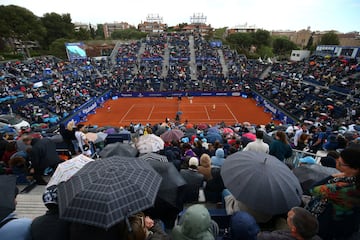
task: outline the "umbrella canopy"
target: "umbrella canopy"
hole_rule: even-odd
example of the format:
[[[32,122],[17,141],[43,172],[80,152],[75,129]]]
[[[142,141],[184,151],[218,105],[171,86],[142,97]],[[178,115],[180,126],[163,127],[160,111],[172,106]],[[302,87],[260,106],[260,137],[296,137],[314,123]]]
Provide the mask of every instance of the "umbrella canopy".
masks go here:
[[[108,135],[107,133],[103,132],[99,132],[95,133],[91,132],[89,132],[85,134],[86,138],[90,141],[94,142],[95,143],[103,142],[106,138]]]
[[[225,185],[234,196],[237,199],[245,204],[253,210],[272,215],[285,213],[294,206],[300,206],[302,191],[299,181],[296,177],[286,165],[273,156],[263,153],[251,151],[241,151],[233,154],[226,158],[221,169],[221,175]]]
[[[97,138],[97,134],[92,132],[89,132],[85,134],[86,138],[90,141],[94,142]]]
[[[197,125],[197,129],[202,130],[204,130],[208,128],[208,125],[205,123],[201,123]]]
[[[0,200],[0,221],[1,221],[11,213],[15,210],[15,198],[16,180],[16,176],[14,175],[0,175],[0,191],[1,195]]]
[[[167,131],[160,136],[164,141],[165,142],[170,142],[174,140],[174,141],[178,141],[184,136],[184,132],[178,129],[172,129],[168,131]]]
[[[51,187],[49,186],[57,185],[61,182],[66,181],[69,179],[84,166],[88,163],[94,161],[94,160],[81,154],[58,165],[54,173],[50,179],[46,187]]]
[[[322,166],[318,164],[308,164],[293,169],[293,172],[297,178],[298,178],[303,189],[303,191],[308,191],[313,184],[335,173],[340,173],[337,169],[329,167]]]
[[[155,153],[147,153],[138,157],[141,159],[147,161],[155,161],[164,162],[168,162],[168,160],[166,156]]]
[[[81,223],[107,229],[122,221],[126,217],[153,206],[162,179],[158,173],[145,161],[140,159],[115,156],[113,157],[101,159],[87,164],[80,170],[69,180],[58,185],[58,192],[59,210],[60,218],[69,221]]]
[[[205,137],[209,143],[215,143],[215,141],[219,141],[221,144],[222,140],[222,136],[221,135],[217,133],[211,133],[213,132],[209,133],[205,136]]]
[[[229,128],[225,127],[227,128],[223,128],[222,131],[223,134],[230,134],[234,133],[233,129]]]
[[[157,197],[168,203],[173,206],[177,205],[178,196],[177,194],[180,187],[186,184],[186,182],[180,174],[178,170],[176,168],[173,163],[167,162],[162,162],[155,160],[148,160],[148,163],[153,167],[155,171],[159,173],[163,180],[161,183],[158,193]]]
[[[97,133],[97,137],[95,141],[93,142],[95,143],[104,142],[106,138],[108,135],[107,133],[103,132],[97,132],[96,135]]]
[[[107,145],[103,148],[99,154],[102,158],[114,156],[133,157],[134,157],[138,154],[138,150],[127,143],[116,142]]]
[[[164,149],[164,143],[163,139],[159,137],[154,134],[146,134],[148,135],[144,135],[140,136],[138,142],[134,145],[136,145],[136,147],[140,153],[145,153],[156,152],[160,150]]]
[[[159,136],[166,132],[167,130],[168,132],[168,126],[167,125],[165,126],[158,126],[160,127],[156,130],[155,134]]]
[[[219,133],[219,129],[216,127],[212,127],[208,129],[207,132],[210,133]]]

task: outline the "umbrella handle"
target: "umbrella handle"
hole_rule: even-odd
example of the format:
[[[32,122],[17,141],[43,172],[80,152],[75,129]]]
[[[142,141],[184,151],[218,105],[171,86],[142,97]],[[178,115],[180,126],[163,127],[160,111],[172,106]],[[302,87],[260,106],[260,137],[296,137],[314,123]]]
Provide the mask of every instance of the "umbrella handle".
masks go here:
[[[128,212],[125,217],[125,222],[128,229],[128,232],[131,233],[133,232],[129,219],[129,214],[131,210],[128,210]]]

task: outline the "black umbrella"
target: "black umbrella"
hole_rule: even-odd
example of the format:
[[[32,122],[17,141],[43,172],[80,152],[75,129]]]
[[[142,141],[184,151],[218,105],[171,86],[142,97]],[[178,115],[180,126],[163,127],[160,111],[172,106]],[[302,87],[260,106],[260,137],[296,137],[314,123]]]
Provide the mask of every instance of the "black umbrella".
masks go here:
[[[161,183],[158,193],[157,197],[163,200],[173,206],[177,206],[177,200],[178,194],[177,196],[178,189],[182,186],[186,184],[186,182],[180,174],[178,170],[176,168],[173,163],[167,162],[162,162],[155,160],[148,160],[148,162],[162,178],[163,180]]]
[[[130,145],[130,144],[118,142],[114,142],[116,143],[112,143],[105,146],[99,154],[101,158],[104,158],[114,156],[133,157],[137,156],[138,152],[138,150]]]
[[[0,221],[1,221],[11,213],[15,210],[15,202],[16,176],[14,175],[0,175],[0,191],[1,195],[0,200]]]
[[[168,160],[166,156],[151,152],[152,153],[147,153],[138,157],[141,159],[147,161],[153,161],[168,162]]]
[[[293,172],[295,175],[299,180],[304,192],[307,192],[313,184],[335,173],[339,173],[339,171],[335,168],[328,167],[322,166],[318,164],[306,164],[308,165],[303,165],[299,167],[293,169]]]
[[[135,158],[115,156],[88,163],[67,181],[58,185],[59,211],[61,218],[66,220],[90,225],[107,229],[118,223],[128,216],[153,206],[158,191],[162,180],[161,176],[145,161]]]
[[[221,175],[225,185],[234,196],[237,199],[245,204],[253,210],[272,215],[285,213],[294,206],[300,206],[302,191],[299,181],[296,177],[286,165],[275,157],[264,153],[252,151],[241,151],[228,156],[225,160],[221,168]]]

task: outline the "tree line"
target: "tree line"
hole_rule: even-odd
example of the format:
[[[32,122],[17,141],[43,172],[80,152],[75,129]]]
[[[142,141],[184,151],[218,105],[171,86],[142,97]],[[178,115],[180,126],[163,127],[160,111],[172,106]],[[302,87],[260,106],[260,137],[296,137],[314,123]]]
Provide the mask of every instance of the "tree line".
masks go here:
[[[58,14],[53,12],[44,14],[41,18],[37,16],[27,9],[16,5],[0,5],[0,53],[9,52],[16,52],[15,42],[18,41],[25,43],[25,49],[29,51],[26,46],[26,41],[31,41],[39,43],[38,55],[51,54],[60,57],[66,57],[64,42],[71,42],[91,40],[104,40],[103,24],[98,24],[95,30],[90,23],[88,28],[80,28],[76,29],[72,21],[70,14]],[[297,45],[286,38],[280,37],[272,37],[269,31],[264,30],[248,33],[235,33],[225,36],[226,28],[220,28],[209,34],[208,39],[219,39],[238,52],[244,54],[250,58],[281,56],[289,56],[291,50],[298,49]],[[119,30],[114,32],[111,37],[113,39],[139,39],[143,38],[147,35],[134,28],[123,30]],[[339,40],[335,33],[327,33],[322,38],[320,44],[329,45],[339,45]],[[310,38],[307,48],[313,51],[312,39]],[[186,22],[178,25],[180,28],[187,25]],[[24,54],[28,56],[33,55],[26,51]],[[175,31],[171,26],[168,31]]]

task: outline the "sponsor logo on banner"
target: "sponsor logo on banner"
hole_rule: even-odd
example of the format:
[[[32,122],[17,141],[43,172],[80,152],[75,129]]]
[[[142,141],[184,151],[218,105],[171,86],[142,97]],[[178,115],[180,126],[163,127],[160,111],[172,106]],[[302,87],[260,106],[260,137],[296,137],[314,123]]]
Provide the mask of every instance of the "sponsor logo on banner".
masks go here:
[[[160,97],[164,95],[160,93],[152,93],[154,94],[150,93],[149,96],[152,97]]]
[[[121,97],[133,97],[133,95],[131,94],[121,94]]]
[[[214,94],[212,93],[201,93],[201,96],[212,96]]]
[[[265,100],[264,100],[263,104],[264,102],[264,107],[269,110],[273,113],[276,114],[277,113],[277,109],[270,104]]]
[[[88,107],[87,107],[84,109],[82,111],[83,114],[87,114],[95,109],[96,109],[97,105],[97,104],[95,101],[93,104]]]
[[[225,93],[216,93],[216,96],[227,96],[229,94]]]
[[[242,94],[239,92],[234,92],[230,95],[235,96],[240,96]]]

